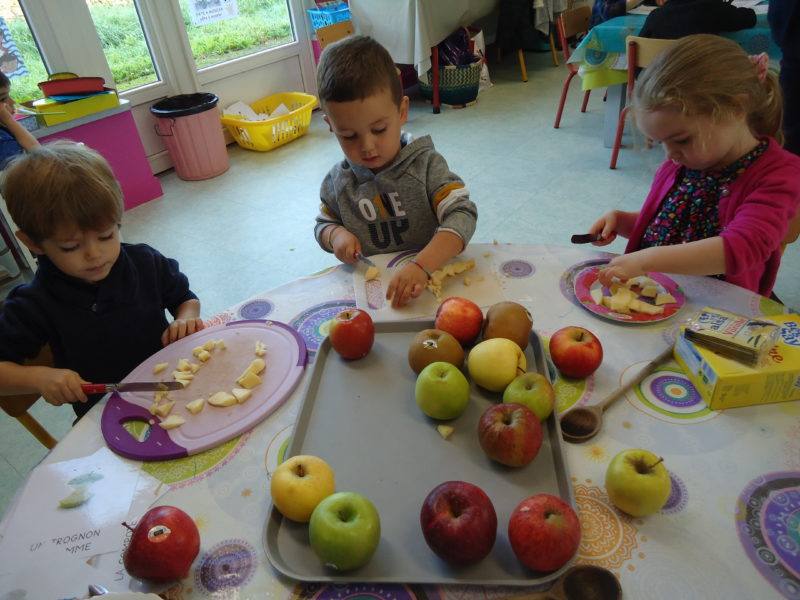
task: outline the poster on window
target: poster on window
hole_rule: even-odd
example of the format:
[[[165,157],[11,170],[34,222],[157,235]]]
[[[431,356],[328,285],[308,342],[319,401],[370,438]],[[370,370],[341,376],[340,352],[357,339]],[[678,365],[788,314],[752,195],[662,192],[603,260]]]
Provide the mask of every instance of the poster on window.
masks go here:
[[[29,74],[25,66],[16,45],[13,40],[9,28],[4,18],[0,17],[0,71],[10,78]]]
[[[238,16],[238,11],[237,0],[189,0],[189,8],[191,16],[191,21],[194,26],[200,26],[223,20],[229,19]]]

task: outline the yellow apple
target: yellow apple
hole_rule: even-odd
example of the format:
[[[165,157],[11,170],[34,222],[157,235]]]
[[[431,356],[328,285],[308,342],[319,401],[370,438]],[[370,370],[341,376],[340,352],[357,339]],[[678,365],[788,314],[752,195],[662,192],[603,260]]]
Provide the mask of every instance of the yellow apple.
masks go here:
[[[490,391],[502,392],[510,382],[520,375],[526,372],[527,362],[525,355],[518,344],[506,338],[492,338],[481,342],[472,348],[467,357],[467,366],[470,377],[479,385]]]
[[[333,471],[325,461],[318,457],[310,455],[296,455],[281,463],[272,474],[270,486],[272,500],[277,509],[286,517],[291,520],[304,523],[309,521],[312,513],[318,504],[325,498],[335,492],[335,483]]]

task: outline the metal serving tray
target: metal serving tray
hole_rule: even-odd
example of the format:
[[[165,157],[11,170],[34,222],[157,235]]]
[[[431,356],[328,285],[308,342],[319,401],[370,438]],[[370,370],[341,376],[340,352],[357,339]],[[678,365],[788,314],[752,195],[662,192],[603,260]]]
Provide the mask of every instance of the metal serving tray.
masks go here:
[[[524,499],[539,492],[557,495],[576,507],[564,458],[559,423],[552,415],[543,425],[545,434],[541,450],[533,462],[522,468],[509,468],[488,459],[477,440],[477,423],[484,410],[501,399],[501,394],[487,392],[472,383],[470,404],[462,415],[448,423],[456,429],[447,441],[437,433],[437,421],[424,416],[413,399],[416,376],[407,363],[407,349],[416,332],[433,326],[433,321],[397,321],[376,323],[375,345],[365,358],[350,362],[339,358],[326,338],[319,348],[294,429],[287,455],[310,454],[323,458],[334,470],[337,491],[355,491],[371,499],[380,515],[382,532],[378,549],[368,564],[357,570],[341,572],[325,567],[310,547],[307,525],[286,520],[273,505],[265,526],[265,549],[272,566],[287,576],[302,581],[523,585],[535,585],[555,580],[569,565],[554,573],[539,573],[523,568],[514,555],[507,537],[507,526],[512,510]],[[497,539],[491,553],[478,564],[462,568],[450,567],[431,551],[422,536],[419,515],[423,500],[436,485],[449,480],[465,480],[481,487],[492,500],[498,517]],[[539,336],[532,330],[527,350],[528,370],[536,370],[552,378]]]

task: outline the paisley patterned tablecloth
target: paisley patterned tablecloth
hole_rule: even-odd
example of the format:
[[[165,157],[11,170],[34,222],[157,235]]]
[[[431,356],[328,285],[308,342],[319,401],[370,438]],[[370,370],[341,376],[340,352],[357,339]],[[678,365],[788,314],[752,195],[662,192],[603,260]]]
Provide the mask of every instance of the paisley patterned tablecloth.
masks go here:
[[[674,361],[664,364],[606,412],[604,429],[596,438],[582,445],[564,444],[583,535],[576,562],[605,566],[618,576],[626,599],[800,598],[800,402],[782,403],[711,412]],[[307,376],[289,400],[266,420],[247,433],[215,449],[180,460],[141,464],[169,490],[156,502],[181,507],[197,521],[203,545],[188,577],[164,594],[174,599],[314,600],[370,597],[374,600],[488,600],[524,591],[514,587],[358,584],[346,585],[303,584],[287,579],[270,566],[263,547],[263,533],[269,507],[269,476],[284,456]],[[565,325],[586,326],[604,342],[604,365],[585,381],[556,380],[557,411],[594,402],[629,377],[670,343],[680,323],[707,304],[752,316],[785,313],[784,306],[711,277],[673,276],[686,294],[686,304],[674,318],[656,324],[626,325],[598,318],[577,304],[571,289],[571,277],[587,263],[608,255],[580,248],[537,245],[481,245],[500,277],[503,297],[527,305],[534,318],[534,328],[544,340]],[[242,319],[272,319],[293,325],[305,340],[312,359],[327,331],[328,320],[342,309],[354,306],[353,267],[340,265],[260,294],[211,319],[210,325]],[[604,489],[606,464],[620,450],[633,447],[646,448],[664,457],[673,482],[673,493],[659,514],[633,519],[613,507]],[[98,405],[56,446],[44,463],[86,456],[104,445],[99,425],[102,407]],[[119,551],[90,559],[96,582],[118,592],[134,586],[121,567]],[[37,581],[30,581],[27,591],[13,598],[37,598]]]
[[[612,18],[592,28],[579,44],[570,57],[569,62],[579,64],[579,73],[583,79],[582,89],[587,90],[627,82],[626,36],[637,35],[644,24],[646,15],[628,15]],[[755,28],[732,32],[725,32],[723,36],[735,41],[750,54],[765,52],[774,60],[780,58],[781,54],[780,50],[772,39],[766,14],[758,14]]]

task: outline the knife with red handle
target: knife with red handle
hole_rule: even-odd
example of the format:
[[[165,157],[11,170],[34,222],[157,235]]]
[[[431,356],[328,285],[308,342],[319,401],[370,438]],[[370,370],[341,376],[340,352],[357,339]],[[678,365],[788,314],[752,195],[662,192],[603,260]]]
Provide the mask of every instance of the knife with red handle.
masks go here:
[[[183,385],[179,382],[175,381],[169,382],[143,382],[117,383],[81,384],[81,388],[84,393],[91,394],[101,393],[120,392],[153,391],[163,391],[183,389]]]

